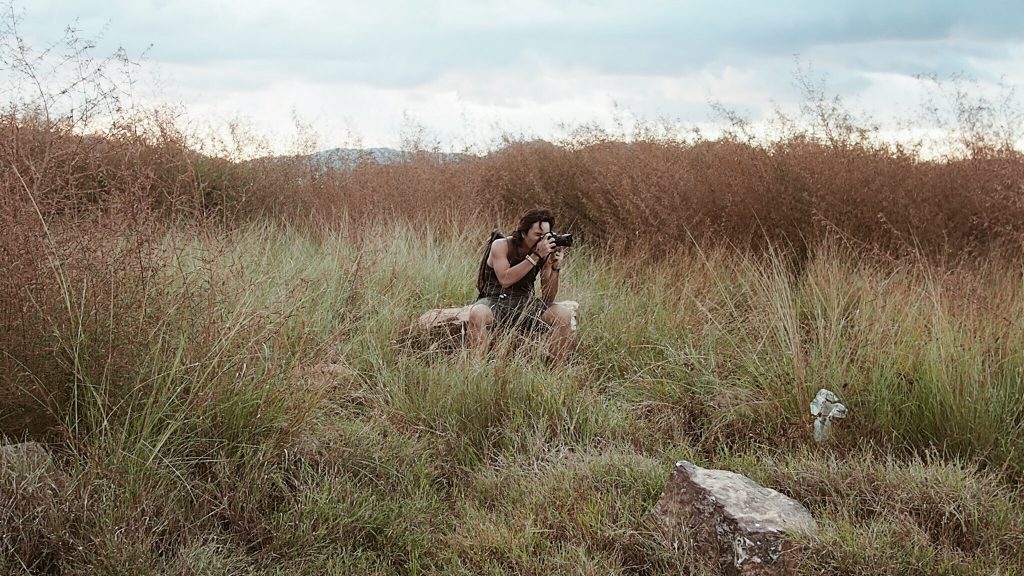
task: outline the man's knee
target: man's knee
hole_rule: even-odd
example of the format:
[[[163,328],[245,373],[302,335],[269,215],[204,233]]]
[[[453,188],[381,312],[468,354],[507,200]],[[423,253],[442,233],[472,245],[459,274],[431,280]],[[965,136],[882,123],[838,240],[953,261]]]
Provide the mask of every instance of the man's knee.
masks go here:
[[[573,315],[573,311],[566,307],[559,304],[552,304],[545,313],[545,319],[550,326],[555,329],[559,328],[568,329],[571,325]]]
[[[489,326],[493,323],[494,315],[490,307],[482,304],[476,304],[471,307],[469,313],[469,322],[476,326]]]

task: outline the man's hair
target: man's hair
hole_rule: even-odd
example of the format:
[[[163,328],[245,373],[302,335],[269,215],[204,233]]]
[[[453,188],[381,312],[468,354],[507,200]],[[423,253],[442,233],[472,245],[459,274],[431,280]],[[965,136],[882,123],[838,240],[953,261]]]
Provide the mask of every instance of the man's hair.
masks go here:
[[[536,208],[523,213],[520,218],[517,228],[512,235],[512,243],[521,249],[524,245],[524,239],[534,224],[540,222],[547,222],[554,230],[554,217],[550,210],[546,208]]]

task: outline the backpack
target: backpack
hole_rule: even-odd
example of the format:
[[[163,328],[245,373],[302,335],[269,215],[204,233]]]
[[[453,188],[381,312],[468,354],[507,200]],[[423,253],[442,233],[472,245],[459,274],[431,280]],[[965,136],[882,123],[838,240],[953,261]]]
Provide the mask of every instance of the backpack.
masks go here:
[[[491,231],[490,236],[483,249],[481,260],[478,269],[477,285],[478,293],[483,293],[485,280],[485,274],[487,266],[487,261],[492,244],[495,240],[504,238],[505,234],[499,229],[496,228]]]

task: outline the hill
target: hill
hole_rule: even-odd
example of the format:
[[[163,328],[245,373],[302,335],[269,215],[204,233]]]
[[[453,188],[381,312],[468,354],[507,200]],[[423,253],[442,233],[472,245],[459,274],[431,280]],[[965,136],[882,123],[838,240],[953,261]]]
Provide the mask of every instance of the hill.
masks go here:
[[[386,165],[410,162],[420,158],[432,158],[439,162],[458,162],[466,158],[467,154],[423,151],[407,151],[386,147],[373,147],[369,148],[335,148],[319,151],[307,156],[311,160],[316,164],[328,169],[347,170],[353,169],[361,165],[370,164]]]

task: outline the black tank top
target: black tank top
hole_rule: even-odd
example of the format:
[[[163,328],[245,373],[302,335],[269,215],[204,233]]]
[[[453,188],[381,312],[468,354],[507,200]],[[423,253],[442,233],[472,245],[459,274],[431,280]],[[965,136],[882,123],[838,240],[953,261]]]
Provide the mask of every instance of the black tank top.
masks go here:
[[[483,285],[477,298],[494,297],[504,294],[518,297],[533,296],[535,281],[540,269],[543,265],[543,259],[538,264],[525,274],[522,279],[507,288],[503,288],[492,266],[485,264],[483,271]],[[516,258],[509,256],[510,267],[515,266],[525,260],[525,256]],[[510,246],[510,253],[512,250],[511,243],[506,239]]]

